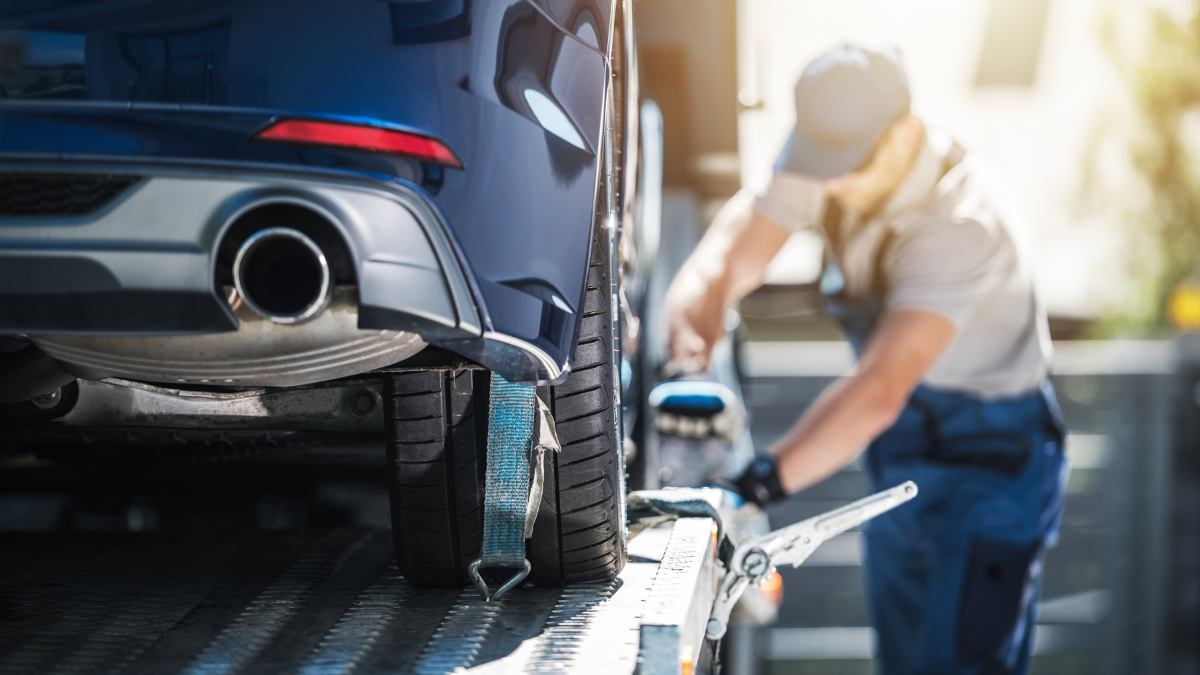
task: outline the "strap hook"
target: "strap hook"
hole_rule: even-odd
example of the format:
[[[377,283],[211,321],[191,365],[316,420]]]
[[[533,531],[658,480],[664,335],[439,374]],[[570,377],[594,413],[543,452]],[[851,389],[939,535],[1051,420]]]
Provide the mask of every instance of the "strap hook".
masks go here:
[[[472,581],[483,597],[487,601],[499,600],[503,595],[523,581],[530,574],[531,565],[527,558],[523,560],[523,567],[509,579],[500,586],[493,594],[478,572],[483,559],[478,559],[469,564],[468,571]]]

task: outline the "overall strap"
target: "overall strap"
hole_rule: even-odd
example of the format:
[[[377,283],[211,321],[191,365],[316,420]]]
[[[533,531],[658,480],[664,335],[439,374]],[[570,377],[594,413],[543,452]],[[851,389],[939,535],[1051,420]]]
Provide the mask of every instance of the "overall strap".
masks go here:
[[[884,264],[885,258],[896,238],[895,229],[888,227],[883,235],[875,255],[872,268],[872,290],[879,302],[881,307],[885,306],[887,297],[890,292],[890,282],[884,272]],[[953,169],[965,159],[966,151],[957,141],[952,141],[952,145],[943,163],[942,171],[939,177],[939,182]]]
[[[829,253],[834,260],[840,260],[842,255],[844,242],[842,240],[842,223],[844,212],[840,204],[835,200],[827,197],[825,201],[821,230],[829,249]]]

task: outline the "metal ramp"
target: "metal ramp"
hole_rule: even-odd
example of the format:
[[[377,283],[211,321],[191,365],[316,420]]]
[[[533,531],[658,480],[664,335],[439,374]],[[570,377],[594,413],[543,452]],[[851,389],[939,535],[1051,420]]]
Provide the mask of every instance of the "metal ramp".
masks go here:
[[[388,673],[633,673],[690,675],[707,669],[704,629],[718,581],[713,521],[688,517],[646,531],[630,541],[630,563],[614,582],[554,589],[522,588],[493,603],[483,602],[475,589],[426,589],[410,586],[394,568],[389,532],[352,527],[308,532],[155,533],[0,534],[0,673],[103,673],[216,675],[254,673],[322,675]]]

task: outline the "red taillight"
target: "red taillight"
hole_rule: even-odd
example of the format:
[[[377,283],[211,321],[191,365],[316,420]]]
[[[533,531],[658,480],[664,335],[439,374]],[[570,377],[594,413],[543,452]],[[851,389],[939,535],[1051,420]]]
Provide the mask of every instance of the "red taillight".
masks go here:
[[[463,164],[450,148],[438,140],[421,134],[376,126],[319,120],[285,118],[274,121],[253,136],[252,140],[259,141],[342,147],[399,155],[461,169]]]

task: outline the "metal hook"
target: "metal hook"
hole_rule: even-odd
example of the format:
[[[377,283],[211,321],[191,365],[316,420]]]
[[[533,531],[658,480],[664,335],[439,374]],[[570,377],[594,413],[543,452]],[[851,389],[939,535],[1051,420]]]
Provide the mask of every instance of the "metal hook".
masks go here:
[[[527,559],[523,560],[523,568],[505,582],[492,594],[486,583],[479,574],[479,569],[483,560],[478,559],[469,564],[468,572],[474,584],[486,601],[498,600],[511,589],[519,584],[530,574],[531,564]]]

